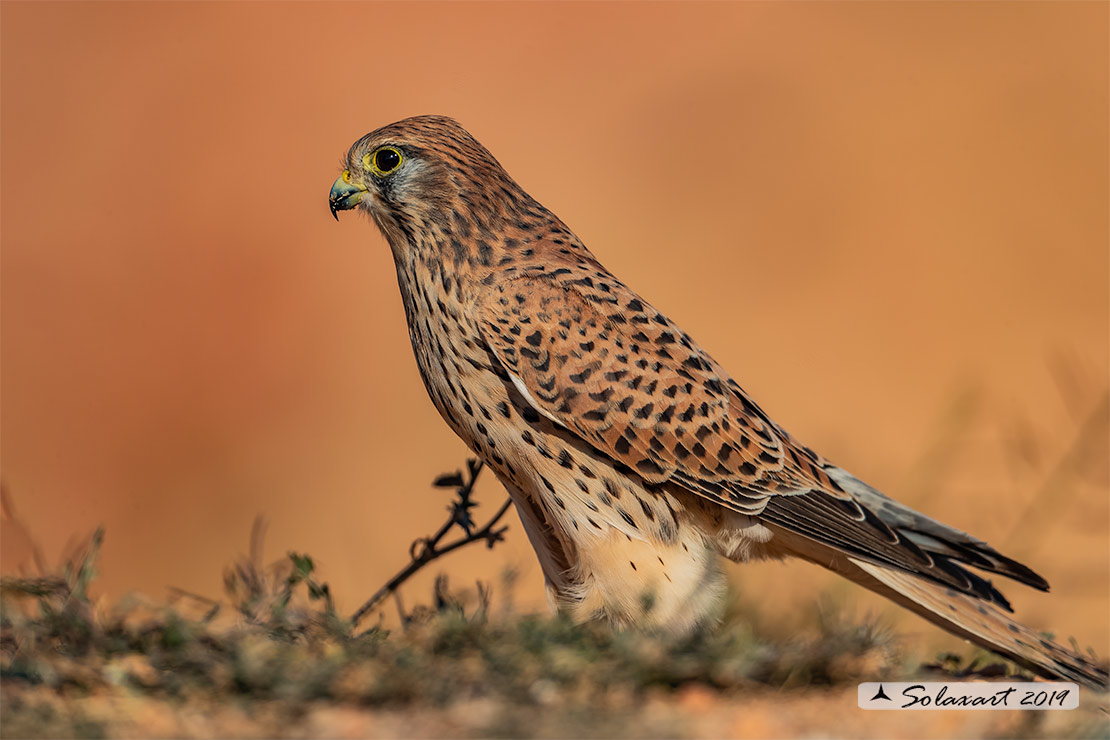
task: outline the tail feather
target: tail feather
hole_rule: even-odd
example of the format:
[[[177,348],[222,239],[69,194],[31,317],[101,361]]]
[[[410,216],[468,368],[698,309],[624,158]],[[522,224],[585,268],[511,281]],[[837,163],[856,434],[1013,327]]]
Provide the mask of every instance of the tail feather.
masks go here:
[[[875,513],[885,524],[926,553],[1007,577],[1042,591],[1048,591],[1050,586],[1044,578],[1025,565],[1003,555],[983,541],[955,528],[938,521],[891,498],[840,468],[828,464],[825,471],[843,490],[851,494],[859,504]]]
[[[948,631],[965,638],[980,646],[1004,656],[1044,677],[1074,681],[1098,689],[1107,690],[1108,672],[1089,659],[1050,640],[1014,620],[1005,612],[994,605],[897,570],[850,558],[849,563],[857,569],[857,573],[844,572],[850,579],[891,599]]]
[[[1110,679],[1106,670],[1089,658],[1056,643],[1014,620],[1004,608],[1005,604],[996,604],[973,593],[965,593],[899,568],[862,559],[789,531],[777,530],[771,542],[777,544],[767,555],[774,557],[790,556],[802,558],[835,572],[915,613],[949,632],[1006,657],[1043,677],[1077,682],[1099,690],[1107,690]]]

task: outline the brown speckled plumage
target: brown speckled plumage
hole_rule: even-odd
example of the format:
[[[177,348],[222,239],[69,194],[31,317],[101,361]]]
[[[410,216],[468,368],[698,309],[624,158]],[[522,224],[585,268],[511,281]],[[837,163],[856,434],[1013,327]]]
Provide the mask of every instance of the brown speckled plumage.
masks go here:
[[[714,359],[674,323],[605,269],[563,222],[524,192],[481,144],[450,118],[423,115],[383,127],[355,142],[331,194],[332,211],[358,207],[370,213],[392,248],[415,356],[429,395],[448,424],[506,485],[537,553],[554,603],[580,619],[605,616],[616,622],[684,630],[711,616],[721,590],[718,554],[734,559],[800,557],[829,568],[906,606],[947,629],[1044,673],[1102,685],[1106,674],[1088,660],[1048,641],[1008,618],[1009,605],[997,588],[966,565],[1046,590],[1048,584],[1030,569],[1001,555],[987,544],[892,501],[798,442],[769,418]]]

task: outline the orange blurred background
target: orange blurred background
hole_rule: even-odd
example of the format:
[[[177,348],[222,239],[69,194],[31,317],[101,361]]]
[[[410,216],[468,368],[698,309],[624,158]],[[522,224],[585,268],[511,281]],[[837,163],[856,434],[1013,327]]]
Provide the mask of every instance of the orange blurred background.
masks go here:
[[[106,524],[99,591],[112,599],[133,588],[161,598],[169,585],[219,597],[222,568],[244,551],[255,514],[269,517],[268,559],[292,550],[311,552],[345,611],[353,608],[406,561],[409,541],[438,527],[450,496],[428,486],[435,474],[460,467],[466,453],[428,402],[412,357],[389,250],[368,220],[330,220],[326,194],[349,143],[370,130],[408,115],[443,112],[462,120],[529,192],[563,218],[609,267],[692,333],[792,433],[888,493],[986,539],[1045,574],[1055,589],[1048,597],[1012,584],[1007,590],[1023,619],[1108,652],[1110,565],[1106,392],[1110,361],[1110,213],[1107,3],[734,3],[690,4],[2,3],[2,15],[2,472],[17,512],[53,563],[70,536]],[[766,593],[765,608],[787,619],[811,611],[816,592],[844,593],[867,608],[895,614],[810,566],[766,564],[729,570],[743,595]],[[521,600],[539,605],[541,574],[515,518],[506,544],[489,552],[477,546],[441,562],[459,586],[496,578],[507,563],[521,567]],[[28,565],[22,531],[6,520],[1,565],[6,573]],[[478,489],[487,513],[503,496],[491,476]],[[434,568],[405,592],[408,603],[425,600]],[[941,642],[922,622],[902,623]]]

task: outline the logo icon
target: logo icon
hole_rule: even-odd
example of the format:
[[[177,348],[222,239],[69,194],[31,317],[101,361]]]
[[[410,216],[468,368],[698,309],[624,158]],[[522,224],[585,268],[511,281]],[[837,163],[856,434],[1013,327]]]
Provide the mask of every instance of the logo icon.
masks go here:
[[[882,682],[881,684],[880,682],[878,690],[875,695],[870,700],[873,701],[881,699],[887,701],[892,701],[892,699],[885,693]]]

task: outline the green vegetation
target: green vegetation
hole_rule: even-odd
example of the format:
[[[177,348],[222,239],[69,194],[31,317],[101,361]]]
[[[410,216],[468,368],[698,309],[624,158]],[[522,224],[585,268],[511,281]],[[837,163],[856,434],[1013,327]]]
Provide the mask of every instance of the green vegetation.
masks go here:
[[[1014,675],[1013,667],[983,652],[972,662],[950,654],[931,666],[915,667],[904,658],[894,635],[871,620],[856,618],[826,598],[808,629],[789,632],[735,594],[719,624],[678,641],[638,630],[615,630],[602,623],[575,625],[562,616],[524,614],[512,604],[513,574],[506,573],[496,588],[481,585],[474,591],[452,591],[441,575],[428,603],[404,615],[401,629],[365,628],[338,614],[328,585],[320,580],[312,557],[294,552],[270,567],[262,564],[263,522],[256,522],[249,554],[224,572],[225,601],[218,602],[181,592],[164,605],[133,596],[109,608],[97,608],[88,595],[104,533],[98,529],[59,572],[0,581],[0,737],[334,736],[627,737],[694,735],[689,722],[770,695],[774,710],[828,691],[841,690],[846,708],[854,709],[854,684],[877,678],[896,680],[931,671],[933,677]],[[440,477],[438,485],[458,488],[461,504],[435,535],[414,542],[412,563],[371,599],[377,605],[414,571],[462,542],[498,542],[497,517],[481,528],[469,520],[466,503],[478,469],[471,464],[467,476]],[[1038,736],[1038,724],[1032,720],[1006,732],[1014,736]],[[445,546],[441,541],[454,526],[464,531],[463,538]],[[1092,726],[1080,724],[1066,730],[1087,737]]]
[[[254,701],[281,700],[287,710],[320,699],[372,706],[448,705],[454,702],[493,697],[515,707],[559,702],[581,712],[596,711],[650,691],[696,684],[727,692],[754,686],[813,686],[857,681],[898,665],[893,642],[882,629],[826,618],[817,637],[770,645],[758,639],[741,609],[732,611],[725,629],[704,630],[678,643],[633,630],[615,631],[603,624],[574,625],[562,616],[518,615],[509,600],[494,606],[488,588],[475,593],[452,594],[440,578],[430,607],[418,608],[400,631],[372,628],[358,635],[336,614],[327,586],[315,580],[312,559],[292,553],[282,573],[264,573],[249,560],[238,563],[226,573],[225,586],[237,619],[221,621],[216,604],[199,616],[188,615],[191,605],[124,604],[107,614],[95,614],[86,594],[102,532],[97,532],[82,560],[59,578],[4,580],[2,671],[6,693],[19,686],[46,686],[63,696],[77,696],[116,687],[171,700],[185,700],[199,693],[217,697],[235,696]],[[40,709],[14,691],[4,703],[4,735],[27,734],[42,721]],[[78,717],[62,735],[95,735],[97,727]],[[511,593],[511,576],[502,585]]]

